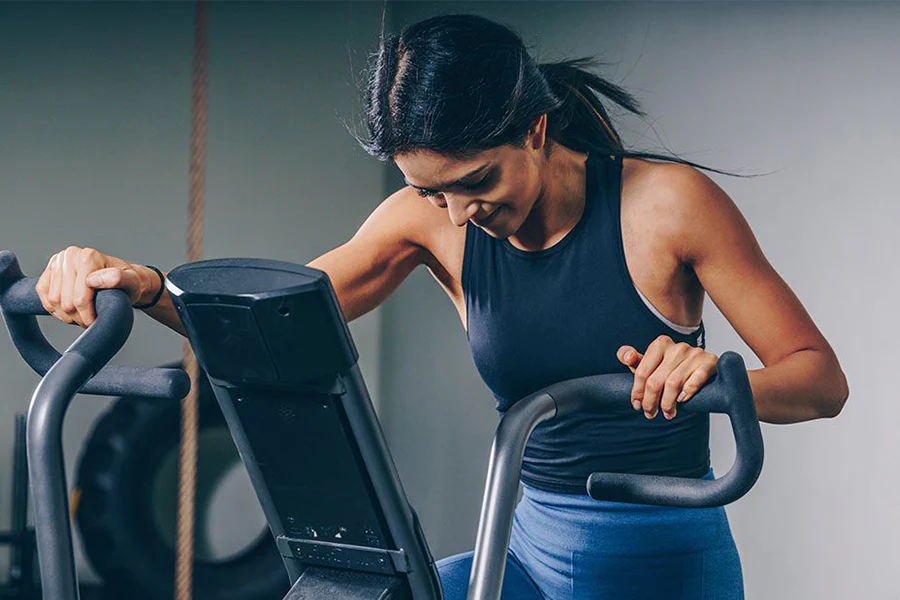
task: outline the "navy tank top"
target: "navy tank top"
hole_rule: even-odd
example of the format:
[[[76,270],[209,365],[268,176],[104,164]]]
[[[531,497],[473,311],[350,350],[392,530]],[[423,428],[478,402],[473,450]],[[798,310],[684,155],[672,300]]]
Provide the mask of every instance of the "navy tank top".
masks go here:
[[[467,334],[476,367],[497,401],[500,414],[521,398],[559,381],[596,374],[630,372],[615,356],[619,347],[628,344],[642,352],[661,334],[705,349],[704,326],[686,335],[671,327],[649,308],[633,284],[625,262],[620,215],[622,158],[589,155],[586,162],[586,201],[581,219],[561,241],[541,251],[522,251],[505,239],[499,241],[471,223],[467,223],[462,280],[467,310]],[[674,420],[665,420],[661,412],[652,421],[631,408],[630,398],[623,398],[623,410],[577,414],[538,425],[532,435],[525,451],[522,480],[533,487],[556,492],[586,494],[585,483],[592,471],[701,477],[709,471],[709,415],[680,411]]]

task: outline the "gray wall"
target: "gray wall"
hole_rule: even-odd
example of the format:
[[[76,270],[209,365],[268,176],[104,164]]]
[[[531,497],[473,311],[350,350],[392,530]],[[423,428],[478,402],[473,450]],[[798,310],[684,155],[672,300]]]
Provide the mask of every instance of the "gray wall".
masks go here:
[[[192,3],[0,4],[0,248],[16,251],[27,274],[39,275],[51,254],[71,244],[92,246],[125,259],[170,268],[183,262],[188,180],[188,150]],[[214,4],[211,11],[210,88],[206,256],[262,256],[303,263],[348,239],[383,195],[383,166],[361,151],[337,118],[353,116],[355,75],[380,26],[382,6],[374,2],[341,3]],[[5,339],[0,341],[0,522],[7,523],[14,412],[24,411],[37,380]],[[130,343],[116,358],[118,364],[157,364],[180,356],[180,337],[144,317],[139,317]],[[81,396],[71,410],[65,426],[65,445],[70,473],[82,440],[108,400]],[[352,329],[361,354],[363,371],[376,397],[378,389],[378,313],[354,321]],[[76,330],[51,322],[45,329],[60,345],[75,338]]]
[[[399,2],[394,15],[397,26],[442,12],[476,12],[515,26],[544,60],[593,54],[611,61],[604,73],[639,95],[654,127],[631,118],[618,121],[629,144],[645,148],[667,147],[692,159],[728,170],[773,174],[751,180],[713,176],[743,211],[771,262],[803,302],[840,357],[852,389],[850,401],[839,419],[794,426],[766,426],[767,462],[759,484],[750,495],[728,509],[743,560],[748,598],[898,598],[900,586],[893,572],[900,557],[895,541],[900,535],[900,478],[895,467],[898,450],[895,428],[897,327],[893,317],[900,281],[896,269],[900,215],[895,179],[900,127],[895,116],[900,97],[896,60],[900,53],[900,3],[617,3]],[[491,398],[474,370],[462,328],[451,306],[425,271],[419,271],[385,304],[383,358],[384,421],[409,493],[425,517],[425,527],[437,556],[467,550],[472,546],[487,452],[495,423]],[[761,364],[709,301],[704,313],[711,353],[737,350],[753,369]],[[714,466],[721,474],[729,465],[734,452],[726,423],[716,422],[713,433]]]
[[[899,450],[893,425],[896,324],[889,320],[900,284],[896,272],[898,207],[892,179],[900,132],[894,113],[900,97],[894,60],[900,53],[900,5],[892,3],[469,3],[394,3],[394,27],[443,11],[479,12],[516,26],[544,59],[590,54],[610,60],[605,74],[639,94],[654,126],[625,117],[619,128],[633,146],[669,148],[716,167],[774,174],[747,180],[715,176],[746,216],[772,263],[792,286],[839,355],[852,387],[851,401],[839,419],[789,427],[766,427],[767,464],[757,489],[728,510],[743,558],[749,598],[898,598],[900,587],[891,572],[898,559],[900,480],[894,465]],[[0,5],[0,247],[17,251],[27,272],[37,274],[51,254],[69,244],[92,245],[127,259],[170,267],[182,262],[186,195],[191,8],[189,4]],[[207,256],[249,255],[304,262],[349,238],[377,202],[397,185],[396,173],[361,153],[335,116],[352,114],[355,83],[351,74],[378,38],[381,2],[214,4],[212,24]],[[402,477],[438,557],[472,546],[490,438],[496,421],[491,397],[475,371],[457,315],[435,282],[420,268],[380,310],[351,325]],[[24,409],[36,380],[7,343],[0,341],[0,508],[0,520],[6,518],[13,413]],[[131,344],[116,358],[119,364],[153,364],[179,355],[179,337],[140,317]],[[81,397],[66,424],[66,449],[70,467],[89,428],[107,400]],[[710,351],[739,350],[753,368],[761,365],[710,303],[705,312]],[[716,470],[728,468],[733,452],[726,425],[717,421],[713,434]],[[61,344],[74,338],[74,329],[50,325],[46,330]]]

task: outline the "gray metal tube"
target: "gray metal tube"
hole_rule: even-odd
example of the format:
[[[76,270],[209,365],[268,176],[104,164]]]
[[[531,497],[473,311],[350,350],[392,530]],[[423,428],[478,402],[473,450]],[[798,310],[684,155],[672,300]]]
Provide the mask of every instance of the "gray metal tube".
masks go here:
[[[76,392],[121,395],[139,395],[167,398],[182,398],[191,386],[187,375],[179,369],[152,369],[129,367],[111,367],[106,364],[126,342],[135,317],[129,300],[122,290],[102,290],[94,298],[98,319],[61,356],[48,342],[38,327],[35,315],[46,314],[35,289],[37,279],[24,277],[14,254],[0,250],[0,309],[15,346],[30,365],[44,377],[34,392],[27,419],[26,432],[29,477],[32,490],[36,539],[44,597],[48,600],[78,600],[77,576],[75,570],[62,445],[62,429],[65,413]]]
[[[514,404],[504,415],[498,426],[492,448],[467,595],[467,600],[499,600],[503,582],[514,511],[518,493],[519,480],[526,444],[534,428],[542,422],[556,416],[556,403],[547,393],[539,392]]]
[[[26,416],[20,413],[15,416],[15,433],[12,490],[11,519],[11,528],[13,535],[24,536],[27,532],[28,488],[26,438]],[[12,547],[10,554],[10,560],[9,581],[20,581],[23,575],[23,545],[19,544]]]
[[[79,595],[73,553],[62,443],[62,427],[66,410],[76,392],[93,373],[92,365],[86,358],[75,352],[68,352],[50,369],[35,390],[29,410],[27,428],[28,465],[33,501],[38,555],[40,566],[43,597],[48,600],[79,600]]]

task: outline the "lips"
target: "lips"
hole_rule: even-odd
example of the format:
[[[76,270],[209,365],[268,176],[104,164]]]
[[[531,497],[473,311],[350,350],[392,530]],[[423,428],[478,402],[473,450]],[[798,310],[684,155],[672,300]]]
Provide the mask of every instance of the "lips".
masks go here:
[[[484,226],[489,225],[500,211],[500,206],[489,215],[486,218],[478,220],[472,220],[479,226]]]

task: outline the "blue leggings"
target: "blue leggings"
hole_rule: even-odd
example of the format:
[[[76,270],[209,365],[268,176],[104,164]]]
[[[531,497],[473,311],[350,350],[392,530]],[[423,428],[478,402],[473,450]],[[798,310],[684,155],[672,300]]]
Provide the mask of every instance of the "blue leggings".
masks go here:
[[[724,509],[681,509],[596,501],[587,496],[548,492],[525,485],[523,497],[516,509],[502,592],[502,600],[744,600],[740,560]],[[473,554],[469,552],[442,559],[437,564],[445,600],[465,600]]]

